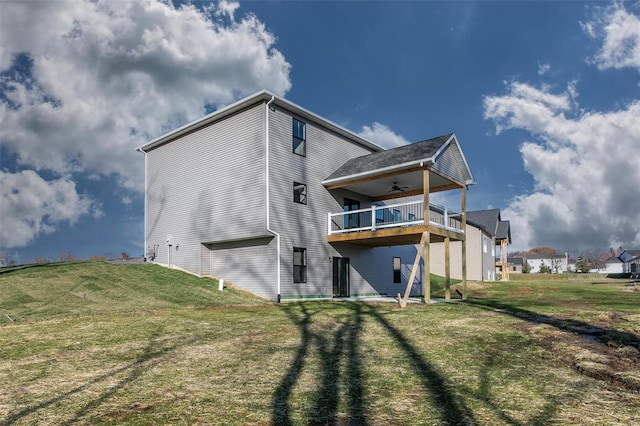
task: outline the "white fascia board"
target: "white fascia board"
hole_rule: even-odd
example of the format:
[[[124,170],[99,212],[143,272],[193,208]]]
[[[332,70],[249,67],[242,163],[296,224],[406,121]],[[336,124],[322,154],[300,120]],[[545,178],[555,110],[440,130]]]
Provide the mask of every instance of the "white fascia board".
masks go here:
[[[371,176],[404,169],[409,168],[413,166],[424,164],[433,164],[433,156],[425,159],[408,162],[397,165],[389,166],[382,168],[358,173],[345,176],[322,181],[320,182],[325,186],[333,184]]]
[[[159,145],[203,126],[240,110],[263,99],[269,99],[272,95],[268,92],[264,90],[242,99],[234,103],[213,112],[162,135],[136,148],[137,151],[147,151]]]
[[[265,90],[256,93],[198,119],[184,125],[152,140],[136,148],[137,151],[143,152],[149,150],[189,132],[193,131],[210,123],[221,119],[259,102],[266,102],[274,96],[274,104],[275,104],[303,118],[308,119],[341,135],[375,152],[384,151],[384,148],[356,134],[351,131],[285,99],[277,96]]]
[[[288,100],[276,96],[274,103],[295,114],[302,118],[306,118],[347,138],[376,152],[386,151],[384,150],[386,149],[366,139],[343,127],[306,109]]]
[[[456,133],[452,133],[451,137],[440,147],[433,157],[434,161],[438,158],[451,143],[455,143],[461,156],[467,171],[471,179],[466,181],[465,183],[467,186],[476,184],[475,178],[474,178],[465,156],[455,134]]]

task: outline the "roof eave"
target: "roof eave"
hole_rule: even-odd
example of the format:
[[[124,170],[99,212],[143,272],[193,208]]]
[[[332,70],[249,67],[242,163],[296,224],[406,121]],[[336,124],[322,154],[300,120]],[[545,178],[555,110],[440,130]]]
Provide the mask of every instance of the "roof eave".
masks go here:
[[[280,106],[301,117],[315,122],[329,129],[350,140],[376,152],[384,151],[384,148],[358,135],[353,132],[314,113],[296,104],[274,94],[266,90],[263,90],[254,94],[239,100],[229,105],[162,135],[136,148],[136,151],[146,152],[154,148],[177,138],[187,133],[191,132],[239,111],[254,104],[267,101],[273,98],[275,104]]]
[[[321,181],[322,185],[326,186],[338,184],[364,178],[371,177],[381,174],[384,174],[411,168],[417,166],[423,166],[426,164],[433,164],[433,157],[429,157],[429,158],[408,162],[397,165],[389,166],[378,169],[357,173],[345,176]]]
[[[471,178],[464,182],[466,186],[470,186],[476,184],[475,178],[474,178],[470,168],[458,141],[455,132],[450,134],[450,136],[447,140],[438,150],[433,156],[432,159],[437,159],[451,143],[455,143],[461,156],[466,169],[470,177]]]

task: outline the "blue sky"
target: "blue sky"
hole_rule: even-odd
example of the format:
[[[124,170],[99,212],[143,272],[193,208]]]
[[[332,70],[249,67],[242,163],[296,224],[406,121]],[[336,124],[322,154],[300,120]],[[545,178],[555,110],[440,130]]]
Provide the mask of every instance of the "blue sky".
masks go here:
[[[566,2],[197,2],[189,5],[143,2],[94,3],[88,2],[0,2],[0,179],[0,250],[21,262],[71,252],[80,257],[143,253],[143,157],[133,148],[166,131],[263,88],[268,89],[388,148],[455,131],[477,182],[468,193],[468,209],[501,208],[503,219],[511,220],[514,250],[545,246],[574,251],[598,247],[640,247],[640,172],[637,163],[640,134],[640,3]]]

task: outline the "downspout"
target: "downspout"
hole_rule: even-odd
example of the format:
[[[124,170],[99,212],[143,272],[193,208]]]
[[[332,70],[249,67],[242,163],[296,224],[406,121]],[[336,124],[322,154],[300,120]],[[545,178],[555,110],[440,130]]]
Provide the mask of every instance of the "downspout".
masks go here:
[[[270,196],[269,173],[269,111],[270,105],[274,100],[276,96],[272,96],[270,100],[266,103],[265,114],[265,141],[266,147],[265,156],[266,160],[265,175],[266,203],[266,225],[267,231],[276,236],[277,254],[276,257],[276,271],[277,293],[277,302],[280,303],[281,299],[281,286],[280,282],[281,278],[280,263],[281,244],[280,243],[280,234],[270,227]]]
[[[148,262],[147,255],[147,212],[147,152],[142,149],[137,149],[144,154],[144,209],[143,220],[144,224],[143,253],[144,262]]]

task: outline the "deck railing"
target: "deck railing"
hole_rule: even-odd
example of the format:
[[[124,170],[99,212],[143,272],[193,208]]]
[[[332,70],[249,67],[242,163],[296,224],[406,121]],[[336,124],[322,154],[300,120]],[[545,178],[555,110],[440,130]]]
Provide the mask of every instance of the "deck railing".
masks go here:
[[[424,225],[424,216],[423,201],[412,201],[403,203],[387,205],[373,205],[369,208],[333,213],[328,213],[328,235],[362,231],[373,231],[380,229],[420,225]],[[429,224],[444,229],[459,233],[463,233],[460,213],[452,211],[445,206],[429,203]]]

